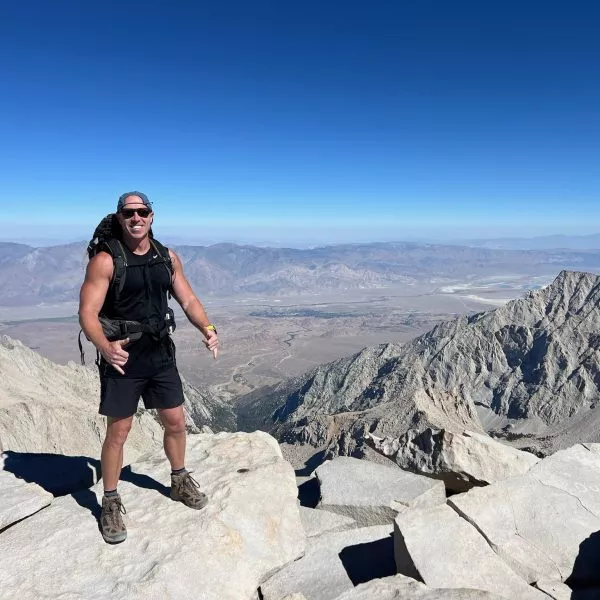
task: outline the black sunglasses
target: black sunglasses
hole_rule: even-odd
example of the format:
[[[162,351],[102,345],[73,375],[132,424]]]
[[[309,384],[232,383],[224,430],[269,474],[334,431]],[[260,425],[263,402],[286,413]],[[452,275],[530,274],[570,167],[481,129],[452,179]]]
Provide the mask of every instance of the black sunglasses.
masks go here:
[[[146,218],[150,215],[152,211],[146,208],[138,209],[131,209],[123,208],[120,212],[124,219],[129,219],[133,217],[136,212],[138,216],[142,218]]]

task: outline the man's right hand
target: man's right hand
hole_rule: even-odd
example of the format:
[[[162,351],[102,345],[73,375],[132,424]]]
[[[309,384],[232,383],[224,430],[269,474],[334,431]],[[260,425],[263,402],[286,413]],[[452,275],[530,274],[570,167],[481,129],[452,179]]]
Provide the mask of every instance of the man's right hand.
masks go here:
[[[107,363],[111,365],[118,372],[123,375],[125,374],[122,368],[126,363],[129,355],[128,352],[123,349],[123,346],[129,343],[129,338],[109,342],[107,346],[99,351]]]

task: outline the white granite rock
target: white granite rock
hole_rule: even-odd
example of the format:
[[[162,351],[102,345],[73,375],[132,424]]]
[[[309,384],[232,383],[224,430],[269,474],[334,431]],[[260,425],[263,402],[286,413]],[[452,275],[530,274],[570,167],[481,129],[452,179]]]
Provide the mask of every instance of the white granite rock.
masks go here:
[[[27,599],[51,598],[122,599],[233,600],[250,599],[264,579],[304,553],[305,538],[299,516],[294,471],[282,458],[276,441],[262,431],[249,434],[243,433],[193,436],[189,438],[186,464],[209,498],[208,506],[198,512],[168,498],[169,467],[163,455],[133,464],[131,482],[121,482],[118,488],[127,511],[128,539],[123,543],[112,547],[103,541],[91,511],[97,508],[99,489],[56,499],[50,507],[0,534],[0,576],[2,597]]]
[[[395,570],[393,559],[392,525],[386,525],[348,530],[336,533],[324,534],[318,538],[309,539],[305,556],[281,570],[261,585],[261,590],[264,600],[278,600],[292,593],[302,593],[307,600],[330,600],[345,591],[353,588],[356,583],[376,577],[381,577],[392,574]]]
[[[456,433],[446,430],[435,430],[428,428],[423,431],[410,430],[398,439],[369,437],[377,449],[387,456],[393,456],[397,464],[404,469],[443,480],[448,489],[457,492],[463,492],[473,487],[492,483],[525,473],[540,460],[537,456],[511,447],[493,439],[485,434],[467,431]]]
[[[588,587],[580,589],[572,589],[568,586],[566,584],[554,581],[544,580],[535,583],[535,587],[543,591],[552,600],[600,600],[600,584],[592,587]]]
[[[477,527],[487,539],[494,550],[515,571],[530,583],[540,580],[552,580],[563,581],[573,574],[584,580],[600,571],[600,558],[597,551],[598,545],[589,539],[600,531],[600,455],[580,444],[543,459],[527,473],[484,488],[477,488],[449,499],[449,503],[462,515]]]
[[[535,583],[535,587],[545,593],[553,600],[572,600],[573,594],[571,589],[565,584],[561,582],[543,580]]]
[[[307,537],[313,537],[328,532],[340,531],[354,527],[357,523],[352,519],[332,512],[300,506],[300,516],[305,533]]]
[[[509,599],[532,600],[541,600],[546,597],[543,593],[530,587],[525,581],[517,575],[497,556],[477,530],[447,505],[432,508],[407,511],[398,515],[395,521],[394,543],[396,564],[399,573],[421,580],[428,586],[443,588],[470,588],[488,591]]]
[[[318,508],[344,515],[354,519],[361,526],[392,523],[396,515],[408,508],[436,506],[444,503],[446,499],[443,482],[403,471],[400,469],[344,456],[326,462],[317,468],[315,472],[320,484],[321,498]]]
[[[0,471],[0,530],[1,530],[18,521],[35,513],[45,507],[51,504],[54,496],[37,485],[17,478],[13,474],[6,471]]]
[[[397,575],[378,579],[359,585],[355,588],[340,595],[334,600],[501,600],[501,597],[486,591],[462,588],[456,589],[431,588],[411,578],[399,574]]]

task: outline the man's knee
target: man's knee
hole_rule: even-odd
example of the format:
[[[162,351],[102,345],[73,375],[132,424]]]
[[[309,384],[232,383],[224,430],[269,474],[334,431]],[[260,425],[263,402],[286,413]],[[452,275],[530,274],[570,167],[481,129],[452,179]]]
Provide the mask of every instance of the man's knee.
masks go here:
[[[133,417],[119,419],[109,418],[107,426],[106,439],[111,445],[123,446],[125,443],[132,425]]]
[[[178,408],[160,411],[161,421],[167,434],[180,434],[185,433],[185,419],[182,407],[176,407]]]

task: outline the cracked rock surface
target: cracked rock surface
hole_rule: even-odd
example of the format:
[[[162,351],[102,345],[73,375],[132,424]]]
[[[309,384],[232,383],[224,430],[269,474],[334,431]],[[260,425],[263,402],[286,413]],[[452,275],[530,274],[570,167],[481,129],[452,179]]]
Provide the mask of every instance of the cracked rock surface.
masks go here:
[[[394,537],[396,562],[399,573],[421,580],[427,585],[436,588],[473,588],[494,593],[506,598],[518,598],[524,600],[545,600],[545,594],[529,586],[525,580],[517,575],[503,559],[495,553],[484,538],[471,523],[464,519],[447,505],[402,513],[396,518]]]
[[[600,573],[600,558],[583,568],[583,560],[591,558],[582,555],[582,545],[600,530],[600,456],[597,443],[591,452],[586,446],[579,444],[566,450],[560,451],[535,465],[526,474],[451,497],[447,503],[453,507],[480,531],[497,553],[518,573],[529,582],[548,580],[564,581],[575,572],[576,578],[583,581]],[[582,566],[576,566],[578,558]]]
[[[101,487],[56,499],[50,506],[0,534],[0,597],[28,600],[43,598],[129,599],[170,598],[197,600],[240,600],[252,597],[262,580],[304,554],[305,537],[299,516],[294,471],[282,458],[277,443],[268,434],[257,432],[253,434],[202,434],[189,438],[187,462],[202,490],[208,495],[209,504],[197,512],[168,497],[169,468],[167,460],[161,455],[132,464],[132,479],[119,483],[119,491],[127,512],[124,518],[128,531],[127,541],[115,546],[106,544],[99,533],[96,518]]]

